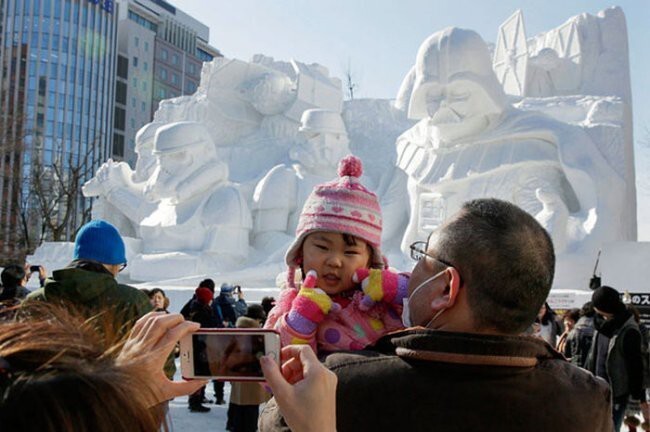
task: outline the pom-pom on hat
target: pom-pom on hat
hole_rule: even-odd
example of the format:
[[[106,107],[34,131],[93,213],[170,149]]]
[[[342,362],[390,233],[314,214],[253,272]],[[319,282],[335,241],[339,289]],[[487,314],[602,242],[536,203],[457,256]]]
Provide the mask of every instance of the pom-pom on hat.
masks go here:
[[[594,291],[592,295],[592,303],[594,308],[606,313],[617,314],[626,307],[620,299],[620,293],[612,287],[606,286],[601,286]]]
[[[295,287],[293,278],[295,269],[299,267],[301,258],[300,252],[304,239],[308,234],[318,231],[334,232],[353,235],[367,242],[373,251],[371,267],[384,268],[384,263],[380,247],[382,228],[382,218],[380,206],[377,196],[362,185],[358,179],[364,171],[360,159],[352,155],[348,155],[339,162],[338,172],[339,178],[315,187],[305,202],[301,213],[296,231],[296,238],[286,253],[285,260],[289,268],[287,279],[288,286]]]
[[[213,300],[213,294],[208,288],[202,287],[200,287],[195,290],[195,294],[197,299],[201,304],[205,305],[209,305],[210,301]]]
[[[114,226],[107,222],[102,220],[93,220],[82,226],[77,235],[75,241],[74,253],[73,258],[76,260],[81,259],[90,260],[109,265],[117,265],[126,263],[125,248],[123,240],[118,231]]]

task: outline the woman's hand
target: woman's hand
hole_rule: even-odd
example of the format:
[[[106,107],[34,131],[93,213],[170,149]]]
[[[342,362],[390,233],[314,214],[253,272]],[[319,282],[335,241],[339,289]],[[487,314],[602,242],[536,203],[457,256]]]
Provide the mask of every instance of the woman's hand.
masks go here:
[[[292,345],[282,348],[282,366],[280,367],[272,360],[266,356],[260,359],[263,372],[268,384],[273,391],[274,396],[287,425],[295,432],[303,432],[320,431],[331,432],[336,430],[336,392],[337,378],[335,374],[320,363],[311,347],[304,345]]]
[[[128,338],[117,359],[117,365],[133,366],[145,371],[154,392],[156,400],[152,401],[152,405],[166,401],[175,397],[193,393],[208,382],[202,380],[182,381],[173,381],[167,378],[163,369],[167,358],[179,340],[186,335],[195,331],[199,328],[199,324],[185,320],[181,314],[169,314],[162,312],[150,312],[139,319],[134,326]]]

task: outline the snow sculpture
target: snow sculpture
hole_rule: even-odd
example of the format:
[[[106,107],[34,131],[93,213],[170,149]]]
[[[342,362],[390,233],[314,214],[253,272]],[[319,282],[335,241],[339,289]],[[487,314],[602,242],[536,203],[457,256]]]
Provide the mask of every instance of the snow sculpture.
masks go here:
[[[130,262],[131,277],[138,280],[175,278],[227,268],[235,268],[248,257],[248,237],[252,224],[249,209],[238,189],[228,183],[228,166],[217,158],[216,150],[208,131],[201,125],[194,122],[177,122],[158,128],[151,152],[154,159],[153,171],[145,182],[118,188],[112,194],[110,188],[105,198],[118,208],[137,226],[142,243],[142,252]],[[106,176],[109,180],[119,171],[115,165],[108,164],[104,167],[110,174]],[[102,181],[103,174],[101,169],[93,182],[116,183],[112,180]],[[136,165],[143,168],[148,165]]]
[[[343,120],[338,112],[320,109],[310,109],[303,113],[299,130],[307,140],[294,146],[290,151],[291,164],[281,164],[272,168],[256,186],[253,197],[254,232],[253,243],[259,251],[268,251],[266,262],[282,262],[286,249],[293,239],[303,205],[314,186],[335,178],[339,160],[350,153],[349,142]]]
[[[102,219],[111,222],[124,237],[137,237],[139,233],[139,227],[124,211],[136,207],[142,212],[148,212],[153,211],[154,207],[152,203],[144,202],[144,189],[146,182],[153,173],[156,160],[152,153],[155,133],[164,123],[152,122],[145,126],[135,135],[135,152],[137,156],[135,170],[131,169],[127,163],[109,160],[100,166],[95,176],[83,185],[82,190],[84,196],[97,198],[93,204],[92,213],[93,219]]]
[[[431,35],[421,46],[417,54],[408,109],[409,118],[421,120],[397,139],[398,166],[407,173],[411,213],[402,248],[405,252],[411,242],[424,238],[468,199],[492,196],[513,202],[537,217],[552,235],[558,254],[591,251],[603,242],[626,237],[626,228],[619,216],[624,200],[625,182],[608,164],[587,134],[581,129],[537,112],[520,110],[511,105],[493,70],[488,47],[476,32],[454,28],[449,28]]]
[[[635,171],[632,132],[631,95],[626,24],[623,11],[616,6],[600,12],[595,16],[586,14],[575,16],[556,28],[527,39],[522,11],[518,11],[505,21],[499,30],[493,62],[499,80],[508,94],[526,97],[520,104],[520,108],[540,110],[562,121],[579,125],[588,133],[609,164],[625,181],[625,202],[620,214],[628,231],[625,238],[636,239],[636,202]]]
[[[243,184],[243,190],[248,198],[260,177],[275,165],[289,162],[288,150],[305,139],[298,132],[302,113],[308,109],[319,108],[340,112],[342,102],[341,85],[338,79],[329,77],[328,69],[316,64],[308,65],[295,61],[288,63],[275,61],[269,57],[258,55],[250,62],[233,59],[218,58],[204,65],[200,86],[194,95],[162,101],[154,117],[155,121],[166,123],[177,121],[194,121],[202,123],[210,131],[217,149],[218,158],[229,166],[230,180]]]

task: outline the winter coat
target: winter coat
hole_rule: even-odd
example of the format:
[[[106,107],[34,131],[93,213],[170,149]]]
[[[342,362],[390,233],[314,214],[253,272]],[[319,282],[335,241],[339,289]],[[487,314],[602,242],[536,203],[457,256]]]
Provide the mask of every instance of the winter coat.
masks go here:
[[[579,318],[576,324],[567,337],[564,354],[574,364],[580,367],[585,367],[587,359],[591,346],[594,330],[593,318],[591,317],[584,316]]]
[[[324,363],[338,376],[336,414],[338,432],[356,431],[393,432],[397,431],[422,432],[438,431],[453,432],[469,431],[530,432],[571,431],[607,432],[613,431],[610,390],[606,382],[571,364],[542,340],[525,336],[501,336],[446,332],[423,329],[411,329],[386,336],[377,342],[373,350],[331,354]],[[260,418],[260,432],[288,430],[273,399],[265,407]]]
[[[221,293],[215,300],[213,303],[213,307],[221,317],[224,323],[224,326],[234,327],[237,317],[234,307],[235,302],[232,296],[227,294]]]
[[[15,286],[4,286],[0,294],[0,303],[8,300],[18,300],[20,301],[25,299],[31,292],[30,290],[20,285]]]
[[[81,260],[74,261],[66,268],[54,271],[51,278],[47,279],[43,288],[36,290],[27,297],[27,301],[42,300],[49,302],[67,302],[76,306],[90,317],[104,311],[114,314],[115,329],[120,334],[126,335],[137,319],[152,310],[147,295],[135,288],[118,283],[112,275],[100,264]]]
[[[239,299],[234,302],[233,307],[235,311],[235,313],[237,317],[238,318],[245,315],[247,310],[247,304],[245,300],[243,299]]]
[[[258,405],[267,402],[271,396],[258,382],[239,382],[235,381],[231,383],[231,388],[230,403],[238,405]],[[242,316],[237,319],[236,326],[238,328],[259,328],[258,322],[254,319]]]
[[[180,312],[186,320],[190,320],[190,314],[193,309],[194,308],[198,307],[198,301],[195,294],[183,307]],[[211,307],[214,313],[214,318],[216,321],[212,327],[215,328],[223,328],[224,326],[220,313],[219,309],[215,308],[216,302],[214,300]]]
[[[315,352],[349,350],[360,350],[374,342],[389,332],[404,329],[401,319],[402,306],[388,305],[379,301],[367,311],[362,311],[359,306],[364,294],[361,290],[356,290],[350,298],[336,296],[331,299],[341,306],[341,311],[328,313],[316,330],[310,334],[299,333],[286,323],[286,317],[291,309],[292,302],[299,290],[291,288],[285,288],[281,293],[275,307],[270,312],[264,327],[274,329],[280,333],[282,346],[294,343],[310,344]]]
[[[215,314],[212,308],[208,305],[203,304],[198,301],[194,301],[191,305],[188,317],[189,320],[195,322],[199,323],[201,328],[215,328],[222,327],[222,324]]]
[[[643,384],[644,365],[641,348],[642,338],[638,327],[632,315],[626,311],[624,315],[605,322],[600,329],[595,331],[586,365],[586,369],[596,373],[597,360],[599,355],[605,355],[606,378],[610,383],[614,400],[620,400],[625,399],[629,396],[635,399],[643,401],[646,399]],[[598,353],[599,347],[598,341],[600,337],[609,337],[607,353]]]

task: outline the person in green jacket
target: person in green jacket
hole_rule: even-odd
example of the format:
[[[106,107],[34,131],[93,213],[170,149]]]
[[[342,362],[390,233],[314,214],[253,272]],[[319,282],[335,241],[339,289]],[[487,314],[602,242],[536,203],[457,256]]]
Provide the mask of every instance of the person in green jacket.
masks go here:
[[[65,268],[53,271],[52,277],[45,281],[44,287],[32,293],[27,297],[27,301],[38,300],[53,302],[66,303],[84,311],[89,317],[103,314],[113,321],[112,331],[126,336],[137,319],[152,310],[147,296],[137,289],[117,282],[115,276],[126,267],[125,245],[117,229],[108,222],[101,220],[93,220],[82,227],[76,236],[73,261]]]

